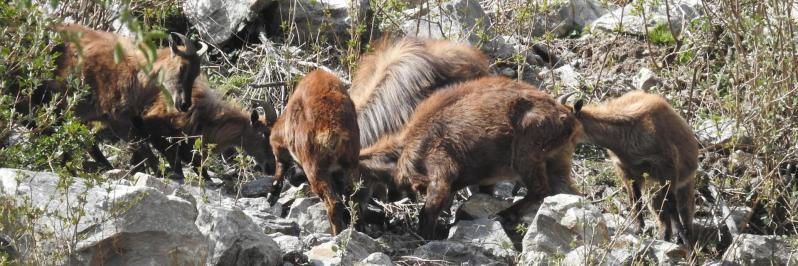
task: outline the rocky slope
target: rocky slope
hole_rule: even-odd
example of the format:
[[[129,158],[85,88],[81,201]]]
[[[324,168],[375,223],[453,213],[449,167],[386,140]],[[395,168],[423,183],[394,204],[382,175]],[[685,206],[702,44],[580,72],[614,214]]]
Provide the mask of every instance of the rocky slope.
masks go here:
[[[602,151],[593,147],[580,147],[575,160],[574,175],[584,196],[558,195],[548,197],[515,228],[504,226],[494,215],[519,198],[511,183],[501,183],[491,195],[460,191],[450,211],[447,239],[426,242],[413,234],[419,205],[406,200],[381,206],[387,218],[363,232],[349,230],[331,237],[323,204],[305,187],[290,187],[273,207],[262,197],[271,177],[221,187],[188,185],[139,173],[130,175],[119,169],[96,177],[78,178],[63,174],[0,168],[0,205],[4,206],[0,222],[6,232],[27,232],[20,235],[0,235],[0,253],[13,257],[37,256],[32,260],[51,264],[208,265],[580,265],[681,264],[724,265],[792,265],[798,263],[798,240],[794,232],[766,235],[761,223],[775,219],[751,202],[770,175],[764,174],[765,156],[749,148],[757,131],[742,115],[722,115],[713,111],[725,105],[712,93],[694,91],[696,80],[712,74],[697,73],[696,58],[732,56],[711,50],[711,46],[724,40],[691,40],[705,35],[698,31],[710,12],[722,12],[710,3],[696,0],[654,1],[642,6],[592,0],[530,1],[472,0],[379,2],[371,1],[315,0],[277,1],[265,0],[180,0],[183,14],[203,40],[214,45],[208,69],[219,90],[232,99],[271,102],[279,112],[290,93],[290,82],[311,68],[323,67],[346,79],[353,66],[346,54],[353,49],[351,39],[368,39],[386,31],[414,36],[452,39],[473,44],[492,56],[492,73],[517,78],[536,85],[553,95],[578,90],[584,98],[597,101],[635,88],[662,93],[681,110],[695,130],[702,146],[696,227],[706,248],[692,255],[683,246],[653,238],[655,226],[650,219],[642,232],[635,231],[620,185]],[[786,159],[780,175],[786,184],[795,184],[797,168]],[[712,86],[718,88],[735,80],[719,79]],[[119,21],[115,23],[116,31],[127,32]],[[726,180],[742,180],[735,185],[724,186]],[[230,162],[216,168],[236,168]],[[744,198],[738,202],[724,201],[732,198]],[[798,143],[787,149],[795,153]]]

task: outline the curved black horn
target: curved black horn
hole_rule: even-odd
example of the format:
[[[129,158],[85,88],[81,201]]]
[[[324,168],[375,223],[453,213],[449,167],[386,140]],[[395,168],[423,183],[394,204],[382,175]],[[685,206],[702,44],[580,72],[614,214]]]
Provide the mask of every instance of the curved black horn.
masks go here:
[[[175,32],[171,32],[169,36],[169,42],[173,53],[183,57],[190,56],[194,55],[196,53],[196,49],[194,45],[185,35]],[[185,46],[185,51],[180,51],[178,48],[178,43],[177,39],[179,39],[181,44]]]
[[[571,93],[564,94],[557,98],[557,102],[564,105],[567,103],[568,98],[574,94],[578,93],[576,92],[569,92]]]

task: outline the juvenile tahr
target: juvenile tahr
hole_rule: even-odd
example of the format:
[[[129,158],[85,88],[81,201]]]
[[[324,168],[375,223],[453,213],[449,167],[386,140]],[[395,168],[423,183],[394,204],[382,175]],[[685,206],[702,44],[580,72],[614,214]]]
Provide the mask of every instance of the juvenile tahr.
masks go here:
[[[618,175],[625,185],[633,211],[637,218],[640,229],[644,227],[640,201],[643,187],[653,190],[653,197],[649,203],[650,210],[657,217],[659,239],[671,240],[674,229],[685,245],[690,248],[695,236],[693,227],[695,182],[694,177],[698,164],[698,144],[689,125],[668,103],[663,97],[641,91],[633,91],[598,105],[590,105],[582,107],[582,101],[578,101],[574,106],[576,116],[583,126],[582,141],[595,144],[607,149]],[[567,100],[569,94],[560,98],[563,105]]]

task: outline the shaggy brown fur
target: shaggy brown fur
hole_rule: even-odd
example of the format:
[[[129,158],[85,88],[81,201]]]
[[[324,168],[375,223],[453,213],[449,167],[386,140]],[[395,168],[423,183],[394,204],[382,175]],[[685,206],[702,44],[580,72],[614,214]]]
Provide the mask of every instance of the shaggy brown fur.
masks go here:
[[[421,104],[402,131],[377,143],[361,152],[361,171],[367,180],[379,180],[391,184],[395,189],[408,190],[417,193],[426,191],[426,200],[420,215],[419,234],[427,239],[433,237],[441,211],[448,208],[456,191],[470,185],[488,185],[503,180],[521,179],[529,191],[526,197],[501,214],[511,222],[517,219],[518,212],[552,193],[551,187],[561,184],[550,184],[548,162],[559,160],[573,151],[580,125],[569,109],[532,86],[500,77],[489,77],[471,81],[438,91]],[[558,171],[567,174],[571,171]]]
[[[349,91],[358,113],[358,123],[360,127],[360,142],[363,147],[369,146],[385,135],[399,131],[421,101],[428,97],[433,91],[447,84],[468,80],[486,75],[488,70],[488,58],[478,50],[466,44],[461,44],[443,40],[424,40],[409,38],[395,40],[387,38],[377,43],[375,51],[363,57],[358,64],[359,68],[354,75],[352,85]]]
[[[274,203],[281,190],[285,172],[295,161],[304,170],[313,192],[324,200],[333,235],[340,233],[347,224],[346,213],[341,196],[347,196],[351,192],[352,180],[357,174],[358,153],[360,149],[358,127],[354,105],[346,93],[343,83],[330,73],[320,70],[316,70],[307,74],[300,82],[288,102],[287,107],[274,126],[270,140],[276,161],[275,182],[269,203]]]
[[[643,228],[643,218],[640,212],[641,185],[655,188],[654,195],[649,205],[650,210],[657,216],[660,239],[671,240],[673,228],[688,247],[693,239],[694,195],[694,177],[698,161],[698,144],[690,127],[668,103],[663,97],[641,91],[633,91],[603,104],[586,106],[576,113],[584,128],[583,141],[595,144],[608,149],[617,173],[625,185],[633,211],[633,215],[637,215],[639,226]],[[581,103],[576,103],[577,111]]]
[[[193,141],[176,143],[167,142],[163,138],[202,137],[203,144],[214,144],[214,151],[223,151],[233,147],[241,147],[248,154],[254,157],[259,167],[267,173],[272,171],[274,167],[274,158],[270,152],[264,149],[268,144],[268,137],[271,131],[271,126],[277,118],[270,106],[267,108],[266,117],[260,117],[257,111],[247,112],[236,106],[224,101],[210,89],[206,79],[202,77],[196,81],[192,90],[192,100],[194,104],[185,113],[170,111],[163,103],[153,106],[142,117],[141,126],[148,135],[153,146],[164,154],[172,167],[177,169],[179,177],[182,177],[180,160],[191,162],[197,171],[203,158],[192,154]],[[200,173],[207,179],[208,175],[204,171]]]
[[[46,83],[44,87],[37,89],[32,99],[25,103],[28,107],[50,101],[55,94],[70,96],[74,89],[66,85],[65,80],[71,75],[82,77],[92,90],[88,100],[79,102],[75,110],[78,117],[85,122],[100,121],[105,127],[106,136],[113,139],[131,140],[137,138],[132,127],[132,120],[142,115],[145,111],[163,100],[156,77],[162,71],[164,79],[161,84],[172,94],[173,100],[182,110],[186,110],[191,104],[189,96],[195,79],[201,75],[199,70],[201,52],[197,52],[192,44],[182,35],[174,34],[170,40],[170,48],[158,49],[152,71],[146,74],[141,67],[141,63],[146,62],[146,57],[135,45],[132,40],[107,32],[92,30],[79,25],[69,24],[56,26],[55,30],[62,33],[65,39],[65,44],[57,46],[56,52],[61,53],[56,60],[57,68],[55,72],[57,79]],[[95,160],[109,168],[110,164],[95,145],[89,152]],[[123,54],[118,63],[114,61],[114,50],[117,45],[121,46]],[[66,107],[66,101],[62,100],[57,103],[60,108]],[[177,45],[177,38],[186,43],[185,47]]]

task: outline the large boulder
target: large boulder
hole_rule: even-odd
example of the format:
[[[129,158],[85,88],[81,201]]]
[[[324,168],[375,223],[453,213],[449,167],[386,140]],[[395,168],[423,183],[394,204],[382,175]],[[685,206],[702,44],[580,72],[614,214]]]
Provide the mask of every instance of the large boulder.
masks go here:
[[[790,246],[787,242],[784,237],[764,235],[740,234],[734,241],[724,254],[723,257],[724,262],[734,265],[792,265],[798,263],[798,247]]]
[[[185,263],[192,264],[203,263],[208,256],[208,250],[205,238],[193,223],[198,214],[191,202],[179,197],[164,194],[154,188],[146,187],[117,188],[108,200],[104,202],[99,209],[111,214],[109,219],[80,232],[86,238],[77,244],[77,254],[71,263],[95,263],[99,261],[103,264],[116,265],[153,265],[175,263],[181,264]],[[175,253],[179,259],[175,261]]]
[[[490,18],[486,15],[478,0],[448,0],[435,5],[422,5],[406,13],[418,19],[408,20],[402,25],[402,31],[409,36],[438,39],[448,39],[468,43],[479,46],[484,51],[496,57],[507,58],[514,53],[513,48],[507,44],[492,31]]]
[[[590,243],[599,246],[609,241],[609,232],[600,210],[594,206],[586,199],[580,196],[565,194],[559,194],[554,196],[546,197],[543,202],[522,241],[523,251],[522,263],[533,263],[552,255],[565,255],[574,248],[586,243]]]
[[[208,262],[213,265],[275,265],[282,261],[281,256],[282,252],[279,245],[269,237],[242,211],[236,207],[232,207],[213,205],[200,205],[199,210],[199,215],[196,220],[196,224],[201,232],[208,238],[209,255]]]
[[[43,252],[54,265],[67,263],[61,255],[67,250],[74,250],[68,264],[83,264],[94,263],[131,265],[202,264],[208,256],[207,242],[194,224],[197,214],[196,208],[190,200],[174,195],[167,195],[154,188],[120,185],[116,182],[97,182],[71,177],[60,177],[56,174],[12,169],[0,169],[0,194],[10,198],[20,207],[39,210],[42,215],[27,218],[27,223],[33,224],[36,243],[44,249],[19,248],[22,257],[27,251]]]
[[[188,0],[183,3],[183,9],[187,18],[197,29],[204,40],[217,45],[225,42],[238,33],[250,22],[257,18],[259,12],[273,3],[273,0]]]
[[[513,16],[517,19],[531,19],[534,23],[523,23],[530,26],[526,29],[534,36],[541,36],[547,33],[551,33],[555,36],[560,37],[568,36],[573,32],[581,31],[585,26],[609,12],[606,6],[599,1],[593,0],[563,0],[559,1],[533,0],[533,5],[540,8],[536,9],[537,14],[530,17],[528,9],[532,7],[526,6],[519,7]],[[527,1],[521,5],[530,5]]]
[[[366,20],[370,12],[369,0],[295,0],[293,1],[279,1],[278,13],[273,15],[275,19],[271,24],[280,25],[289,25],[290,32],[298,43],[312,43],[319,42],[327,44],[332,43],[341,45],[346,43],[352,36],[350,34],[350,27],[359,23],[367,23]]]

